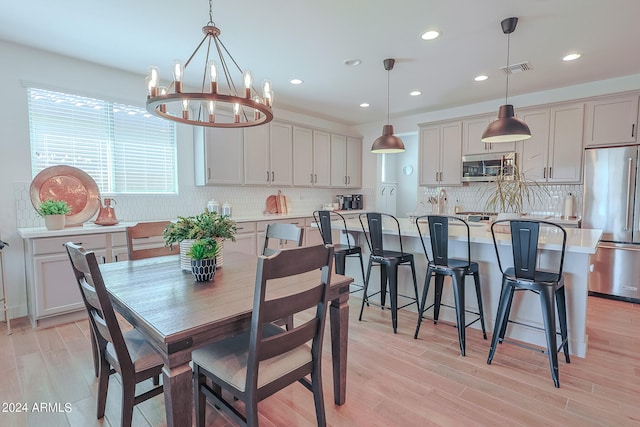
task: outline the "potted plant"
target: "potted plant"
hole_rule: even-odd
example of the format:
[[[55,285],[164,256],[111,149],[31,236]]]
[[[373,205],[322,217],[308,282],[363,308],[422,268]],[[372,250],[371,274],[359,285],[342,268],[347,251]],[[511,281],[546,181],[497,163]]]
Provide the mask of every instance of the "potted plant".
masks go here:
[[[211,238],[202,238],[194,241],[186,254],[191,258],[191,271],[196,281],[200,282],[211,281],[215,275],[216,267],[216,257],[220,251],[220,247],[215,239]]]
[[[50,230],[57,230],[65,228],[65,215],[69,213],[71,210],[67,202],[63,200],[49,199],[40,203],[37,210],[38,214],[44,218],[46,228]]]
[[[179,244],[181,257],[181,267],[185,270],[191,270],[190,258],[186,255],[192,243],[196,240],[208,238],[215,239],[220,249],[217,258],[217,267],[222,266],[223,244],[223,240],[228,239],[235,241],[235,235],[237,231],[235,222],[228,216],[206,210],[197,216],[179,217],[177,221],[168,225],[163,232],[164,241],[166,246],[173,248],[173,244]]]
[[[494,181],[490,182],[486,188],[487,199],[485,210],[489,212],[497,212],[499,219],[516,216],[521,216],[524,212],[525,207],[542,201],[541,193],[547,190],[534,180],[528,180],[523,172],[522,173],[516,165],[509,165],[504,167],[505,170],[496,176]]]

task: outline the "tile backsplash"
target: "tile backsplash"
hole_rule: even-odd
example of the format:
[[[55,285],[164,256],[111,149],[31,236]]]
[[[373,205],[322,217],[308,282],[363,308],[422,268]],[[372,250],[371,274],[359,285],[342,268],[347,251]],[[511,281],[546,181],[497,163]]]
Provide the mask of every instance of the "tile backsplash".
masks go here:
[[[430,197],[437,197],[441,189],[444,189],[447,195],[447,202],[445,206],[446,213],[453,213],[456,205],[460,206],[462,211],[485,211],[486,202],[488,198],[489,193],[486,189],[486,184],[480,183],[472,183],[459,187],[447,187],[429,188],[423,187],[418,191],[422,191],[421,198],[418,202],[417,209],[427,211],[431,210],[431,204],[428,203]],[[540,198],[530,205],[526,205],[524,211],[531,214],[540,215],[561,215],[563,210],[563,205],[564,199],[570,192],[575,198],[574,214],[580,218],[582,209],[583,187],[582,183],[573,185],[543,185],[538,193]]]
[[[108,196],[115,200],[115,211],[119,221],[136,221],[169,219],[201,213],[205,209],[208,200],[215,199],[221,203],[228,202],[232,205],[232,217],[239,218],[259,215],[264,211],[266,198],[280,190],[287,198],[287,205],[291,213],[311,214],[315,210],[321,208],[324,203],[334,203],[336,194],[351,194],[349,189],[333,189],[257,187],[233,187],[229,186],[211,187],[200,187],[180,188],[179,194],[163,195],[118,195]],[[44,221],[37,214],[30,200],[29,191],[30,183],[18,182],[14,185],[18,228],[44,226]],[[364,194],[365,209],[375,207],[375,189],[356,189],[352,192]]]

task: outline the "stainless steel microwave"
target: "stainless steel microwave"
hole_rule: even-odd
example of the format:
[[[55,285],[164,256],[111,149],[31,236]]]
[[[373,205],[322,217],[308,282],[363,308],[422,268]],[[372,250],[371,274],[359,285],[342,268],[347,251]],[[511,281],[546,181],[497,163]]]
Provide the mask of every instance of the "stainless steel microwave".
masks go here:
[[[497,176],[501,174],[507,176],[513,176],[515,171],[516,159],[516,152],[505,152],[501,153],[494,153],[467,155],[462,157],[462,182],[475,181],[492,181]]]

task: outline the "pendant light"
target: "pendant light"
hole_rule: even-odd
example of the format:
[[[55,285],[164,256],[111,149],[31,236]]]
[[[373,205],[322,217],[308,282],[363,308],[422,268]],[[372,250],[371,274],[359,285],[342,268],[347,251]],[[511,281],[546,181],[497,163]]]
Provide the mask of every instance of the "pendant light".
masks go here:
[[[499,107],[498,118],[487,127],[482,136],[481,141],[488,143],[493,143],[508,142],[524,140],[531,138],[531,132],[527,124],[523,121],[515,117],[514,109],[513,105],[508,104],[509,64],[509,50],[510,34],[515,31],[518,20],[517,16],[502,20],[501,25],[503,33],[507,35],[507,59],[506,68],[507,78],[506,85],[505,104]]]
[[[393,135],[393,126],[389,124],[389,101],[390,97],[389,92],[389,75],[395,64],[395,59],[391,58],[387,58],[383,62],[385,70],[387,70],[387,98],[388,102],[387,109],[387,124],[383,126],[382,136],[378,137],[374,142],[371,148],[371,153],[382,154],[399,153],[405,151],[405,147],[401,139]]]

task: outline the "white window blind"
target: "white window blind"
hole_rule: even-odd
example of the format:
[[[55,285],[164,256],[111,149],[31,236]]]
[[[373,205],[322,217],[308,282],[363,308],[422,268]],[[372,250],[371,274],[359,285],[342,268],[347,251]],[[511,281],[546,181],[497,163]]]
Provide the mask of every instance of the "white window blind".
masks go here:
[[[177,185],[175,124],[151,115],[142,108],[91,98],[32,88],[28,88],[28,97],[32,168],[33,176],[48,167],[56,165],[69,165],[84,170],[96,181],[101,193],[177,193]]]

